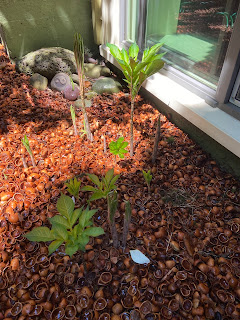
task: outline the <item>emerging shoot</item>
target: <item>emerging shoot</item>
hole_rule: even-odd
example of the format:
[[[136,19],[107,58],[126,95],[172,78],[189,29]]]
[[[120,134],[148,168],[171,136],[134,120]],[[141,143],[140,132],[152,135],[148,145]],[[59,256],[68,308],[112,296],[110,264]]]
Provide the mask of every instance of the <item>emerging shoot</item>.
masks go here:
[[[151,172],[149,169],[148,172],[145,172],[143,169],[142,171],[143,175],[148,188],[148,192],[150,195],[150,185],[152,178]]]
[[[24,139],[23,137],[22,142],[27,151],[28,152],[31,159],[31,160],[33,167],[36,167],[36,165],[33,155],[29,142],[29,141],[26,135],[24,135]],[[24,160],[23,163],[24,165]]]
[[[75,109],[73,105],[71,105],[70,108],[71,115],[74,129],[74,133],[76,137],[78,134],[77,130],[76,121]]]

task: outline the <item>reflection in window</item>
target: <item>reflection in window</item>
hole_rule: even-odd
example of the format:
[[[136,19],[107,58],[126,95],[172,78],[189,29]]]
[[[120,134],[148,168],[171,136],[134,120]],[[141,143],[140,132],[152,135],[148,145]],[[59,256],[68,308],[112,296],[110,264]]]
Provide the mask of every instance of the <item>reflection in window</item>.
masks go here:
[[[236,14],[239,6],[240,0],[219,0],[205,1],[193,0],[189,1],[181,0],[152,0],[148,2],[146,29],[146,46],[150,46],[157,42],[164,42],[163,50],[166,52],[164,58],[168,64],[172,65],[180,70],[214,88],[216,88],[223,64],[236,17]]]

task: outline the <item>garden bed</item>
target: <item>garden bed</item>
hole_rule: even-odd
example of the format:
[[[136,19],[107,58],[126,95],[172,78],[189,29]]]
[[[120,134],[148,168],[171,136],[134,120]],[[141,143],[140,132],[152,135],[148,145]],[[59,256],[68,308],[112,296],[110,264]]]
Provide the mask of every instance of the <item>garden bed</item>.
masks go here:
[[[70,112],[70,102],[63,98],[62,94],[51,90],[39,91],[29,86],[29,76],[17,73],[1,47],[0,94],[0,289],[0,319],[149,319],[239,319],[240,309],[240,246],[239,242],[240,230],[240,184],[233,176],[222,171],[214,161],[183,132],[161,114],[161,136],[156,164],[151,161],[158,113],[151,104],[137,96],[134,117],[134,155],[131,159],[128,152],[124,159],[115,158],[109,151],[104,152],[103,136],[108,144],[122,136],[129,142],[130,136],[130,102],[128,94],[122,92],[112,95],[103,95],[93,98],[92,107],[87,109],[93,140],[89,142],[84,134],[75,137]],[[103,199],[91,202],[91,209],[99,209],[93,218],[95,226],[101,226],[105,231],[104,235],[91,239],[84,253],[78,252],[71,258],[64,254],[64,246],[48,257],[48,244],[29,242],[23,235],[38,226],[49,226],[48,219],[57,214],[56,203],[62,193],[69,195],[65,182],[76,176],[83,186],[91,183],[85,173],[93,173],[102,178],[111,167],[120,176],[118,180],[118,210],[116,216],[116,225],[120,240],[118,249],[113,248],[107,220],[107,202]],[[126,250],[122,249],[121,245],[125,200],[129,200],[133,209]],[[151,260],[147,265],[135,264],[128,253],[137,248]],[[21,142],[26,133],[37,165],[33,168],[30,158]],[[86,206],[90,193],[81,191],[75,207]],[[149,192],[141,170],[150,171],[153,177]],[[84,129],[82,112],[77,109],[76,114],[78,130]],[[28,168],[24,168],[22,158],[24,154]]]

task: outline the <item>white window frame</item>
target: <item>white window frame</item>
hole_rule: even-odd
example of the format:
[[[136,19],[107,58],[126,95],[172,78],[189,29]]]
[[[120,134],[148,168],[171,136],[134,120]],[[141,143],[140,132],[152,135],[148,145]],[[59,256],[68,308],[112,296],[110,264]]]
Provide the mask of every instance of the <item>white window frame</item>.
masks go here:
[[[240,108],[232,105],[229,101],[232,89],[238,73],[237,65],[240,49],[240,8],[239,6],[237,17],[235,21],[234,28],[225,59],[220,77],[218,86],[216,91],[204,85],[171,67],[162,70],[145,81],[143,87],[158,99],[167,105],[204,132],[240,158]],[[127,37],[127,16],[128,0],[102,0],[103,5],[110,6],[111,18],[111,26],[114,26],[112,34],[109,38],[105,39],[104,43],[108,42],[113,43],[121,47],[127,47],[130,45],[125,40]],[[108,49],[103,43],[100,47],[100,54],[113,64],[118,65],[110,54]],[[109,20],[109,14],[106,16],[103,11],[102,22],[108,24]],[[144,4],[148,0],[139,0]]]

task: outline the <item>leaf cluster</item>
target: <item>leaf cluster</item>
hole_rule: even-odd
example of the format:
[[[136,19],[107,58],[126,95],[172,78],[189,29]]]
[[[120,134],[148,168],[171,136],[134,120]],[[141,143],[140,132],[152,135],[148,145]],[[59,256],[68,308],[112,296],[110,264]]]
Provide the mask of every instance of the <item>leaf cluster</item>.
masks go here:
[[[143,53],[142,60],[138,61],[139,48],[137,44],[133,43],[130,47],[128,53],[124,48],[121,50],[114,44],[107,43],[106,45],[110,48],[110,52],[117,61],[121,67],[129,87],[133,99],[136,96],[141,86],[146,79],[158,71],[163,67],[164,63],[161,59],[164,53],[158,54],[159,51],[163,44],[164,43],[158,43],[150,48],[145,49]]]
[[[102,179],[100,182],[99,177],[94,174],[87,174],[87,175],[91,181],[92,182],[97,186],[95,187],[89,185],[85,186],[80,190],[85,191],[92,191],[93,193],[90,198],[89,201],[91,201],[103,198],[106,199],[109,193],[112,191],[117,189],[117,185],[115,184],[120,175],[118,175],[114,176],[114,169],[110,169]]]
[[[26,135],[27,134],[25,134],[23,139],[21,140],[24,146],[29,154],[32,155],[32,153],[28,138]]]
[[[81,181],[78,181],[76,177],[74,179],[70,179],[69,182],[65,182],[66,187],[67,185],[67,190],[70,194],[76,198],[79,198],[79,193],[80,189]]]
[[[49,255],[55,251],[65,242],[65,251],[67,255],[71,256],[79,250],[85,251],[85,247],[89,240],[90,236],[96,237],[105,233],[101,227],[92,227],[93,224],[92,219],[97,210],[89,210],[89,206],[85,209],[82,208],[74,209],[74,203],[71,197],[62,194],[57,203],[57,207],[59,214],[49,219],[49,220],[52,225],[52,230],[47,227],[38,227],[29,232],[25,236],[29,241],[45,242],[52,241],[48,248],[49,252]]]
[[[152,171],[148,170],[148,172],[147,172],[143,170],[142,171],[143,175],[146,182],[148,186],[150,185],[152,178],[151,172]]]
[[[121,137],[116,140],[118,141],[112,141],[109,143],[109,147],[110,151],[112,154],[117,155],[121,158],[124,158],[124,155],[128,152],[125,148],[127,147],[129,143],[126,141],[124,141],[124,137]]]

